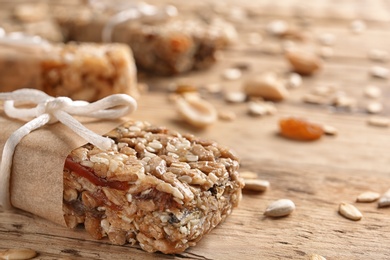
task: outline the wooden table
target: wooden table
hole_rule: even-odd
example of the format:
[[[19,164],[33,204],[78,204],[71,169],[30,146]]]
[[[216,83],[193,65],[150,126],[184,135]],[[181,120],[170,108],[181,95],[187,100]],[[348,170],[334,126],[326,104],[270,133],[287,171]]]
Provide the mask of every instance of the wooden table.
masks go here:
[[[197,246],[177,255],[149,254],[137,247],[110,245],[107,240],[93,241],[82,229],[68,230],[24,212],[0,212],[0,249],[19,247],[29,247],[39,252],[39,259],[261,259],[308,259],[310,254],[315,253],[330,259],[390,259],[390,208],[377,209],[377,203],[355,203],[356,196],[362,192],[370,190],[382,193],[390,188],[389,128],[380,128],[367,125],[368,116],[363,108],[369,100],[363,96],[363,89],[370,84],[378,85],[383,91],[381,101],[385,106],[382,116],[390,116],[390,108],[386,107],[390,92],[388,79],[374,79],[369,74],[370,66],[377,65],[388,67],[388,63],[376,63],[367,59],[367,51],[373,47],[390,51],[390,1],[306,1],[306,7],[302,7],[303,1],[231,1],[226,1],[226,6],[236,6],[240,2],[240,10],[250,14],[250,18],[241,19],[238,10],[233,17],[242,38],[236,45],[223,52],[219,62],[209,70],[191,73],[175,78],[145,78],[151,90],[143,96],[134,118],[144,120],[214,140],[234,148],[242,158],[241,169],[257,172],[260,179],[270,180],[271,188],[263,193],[245,193],[240,205],[226,221],[201,240]],[[265,26],[274,19],[282,19],[305,30],[309,36],[309,43],[319,47],[317,36],[323,33],[335,34],[334,56],[326,60],[323,70],[314,76],[304,78],[302,87],[291,91],[287,100],[277,104],[278,111],[276,115],[257,118],[247,115],[247,103],[228,105],[217,95],[208,98],[219,110],[234,111],[239,117],[230,122],[219,121],[205,131],[196,130],[178,120],[174,106],[168,102],[166,88],[176,79],[185,78],[194,84],[221,83],[225,90],[239,90],[244,79],[269,69],[284,73],[289,71],[289,66],[281,53],[270,54],[269,49],[280,45],[282,41],[271,37],[264,33]],[[315,142],[300,142],[287,140],[278,136],[278,119],[288,115],[299,116],[336,127],[340,133],[334,137],[326,136]],[[354,111],[331,109],[327,106],[310,105],[302,102],[302,95],[309,92],[316,86],[332,84],[358,100],[358,109]],[[294,201],[297,208],[289,217],[276,219],[264,217],[263,212],[269,203],[279,198],[288,198]],[[342,217],[337,213],[339,202],[351,202],[363,212],[363,219],[355,222]],[[225,81],[219,76],[223,70],[239,63],[250,64],[242,79],[235,81]],[[352,33],[349,27],[353,19],[363,19],[367,25],[367,30],[359,34]],[[254,31],[263,35],[263,42],[257,46],[248,46],[243,39]],[[195,5],[204,6],[206,1],[198,1]]]

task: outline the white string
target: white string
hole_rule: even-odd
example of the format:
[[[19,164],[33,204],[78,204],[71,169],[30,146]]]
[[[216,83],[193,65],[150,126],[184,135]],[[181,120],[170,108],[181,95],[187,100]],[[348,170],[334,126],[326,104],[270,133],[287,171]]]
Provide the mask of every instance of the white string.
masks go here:
[[[82,101],[73,101],[69,98],[65,97],[52,97],[39,90],[31,89],[21,89],[13,92],[0,93],[0,100],[5,100],[4,105],[4,112],[9,117],[22,120],[28,122],[18,129],[8,138],[3,149],[0,168],[0,204],[4,209],[8,209],[12,208],[10,201],[10,179],[13,155],[16,147],[23,137],[27,135],[31,132],[47,124],[51,124],[59,121],[68,127],[88,142],[103,150],[111,149],[114,140],[100,136],[85,127],[71,115],[107,119],[118,118],[132,112],[136,109],[137,105],[136,101],[130,96],[123,94],[117,94],[106,97],[93,103]],[[15,107],[16,104],[31,104],[36,106],[28,109]]]

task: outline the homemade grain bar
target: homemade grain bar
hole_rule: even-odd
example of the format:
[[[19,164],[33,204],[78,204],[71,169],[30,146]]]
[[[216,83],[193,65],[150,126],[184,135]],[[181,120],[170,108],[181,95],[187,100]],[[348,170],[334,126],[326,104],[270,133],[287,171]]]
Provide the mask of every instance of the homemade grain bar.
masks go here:
[[[132,48],[137,65],[141,68],[157,74],[170,75],[181,73],[195,69],[203,69],[208,67],[216,61],[215,52],[229,44],[236,34],[235,28],[229,23],[219,18],[204,20],[195,15],[184,14],[173,18],[168,15],[145,17],[137,19],[132,19],[113,25],[110,40],[114,42],[126,43]],[[61,26],[66,40],[84,42],[101,42],[103,38],[103,31],[112,21],[113,17],[119,13],[126,11],[125,7],[119,10],[114,8],[121,5],[106,6],[99,8],[89,5],[53,5],[55,18]]]
[[[240,200],[243,183],[237,172],[239,165],[237,157],[230,150],[210,141],[203,140],[190,135],[183,135],[165,128],[153,126],[146,122],[129,122],[106,134],[116,143],[111,151],[102,151],[90,144],[73,150],[66,160],[64,171],[64,185],[63,206],[65,220],[68,226],[72,228],[79,224],[84,224],[86,231],[97,240],[107,236],[112,243],[122,245],[127,243],[140,245],[147,252],[180,253],[190,246],[194,246],[202,237],[225,219]]]
[[[78,44],[74,43],[64,44],[54,44],[46,45],[46,49],[36,49],[18,45],[2,45],[0,40],[0,91],[7,92],[22,88],[35,88],[43,91],[52,96],[66,96],[76,100],[95,101],[112,94],[123,93],[128,94],[136,98],[139,96],[136,81],[136,70],[131,51],[127,45],[121,44],[100,44],[88,43]]]
[[[43,2],[35,2],[5,1],[1,1],[0,18],[0,25],[7,33],[16,32],[22,32],[26,34],[38,36],[52,42],[62,42],[64,39],[60,28],[57,22],[52,17],[50,14],[50,9],[48,5],[42,1]]]

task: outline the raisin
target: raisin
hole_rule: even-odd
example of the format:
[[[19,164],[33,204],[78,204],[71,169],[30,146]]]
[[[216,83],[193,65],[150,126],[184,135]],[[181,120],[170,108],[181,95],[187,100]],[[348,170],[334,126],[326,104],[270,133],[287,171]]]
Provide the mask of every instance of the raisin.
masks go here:
[[[304,119],[290,117],[290,118],[281,119],[279,122],[280,131],[281,135],[287,138],[296,140],[307,141],[311,141],[319,139],[324,133],[322,126],[308,121]]]

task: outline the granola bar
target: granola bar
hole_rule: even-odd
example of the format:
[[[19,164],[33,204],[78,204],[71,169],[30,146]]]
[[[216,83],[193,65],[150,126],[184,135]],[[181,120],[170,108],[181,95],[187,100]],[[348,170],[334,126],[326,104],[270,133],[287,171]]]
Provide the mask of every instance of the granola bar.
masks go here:
[[[139,244],[141,248],[149,252],[178,253],[195,244],[205,235],[225,219],[240,200],[243,183],[237,172],[239,165],[237,157],[228,149],[221,146],[214,142],[202,140],[192,135],[182,135],[163,127],[156,127],[146,122],[127,122],[106,135],[115,141],[115,147],[109,152],[102,151],[90,144],[73,150],[66,160],[64,171],[64,188],[63,203],[64,217],[68,226],[72,228],[79,224],[83,224],[87,232],[95,239],[106,237],[114,244]]]
[[[21,88],[34,88],[42,90],[52,96],[66,96],[76,100],[95,101],[111,94],[122,93],[128,94],[136,98],[139,96],[136,81],[136,70],[131,51],[127,45],[121,44],[95,44],[91,43],[77,44],[73,43],[65,44],[52,44],[48,49],[42,50],[25,50],[26,46],[2,46],[0,40],[0,91],[6,92],[15,90]]]
[[[220,19],[215,19],[205,20],[198,17],[185,14],[177,17],[151,18],[130,19],[122,23],[119,23],[112,27],[111,42],[119,42],[128,44],[133,50],[136,63],[141,68],[157,74],[166,75],[172,75],[181,73],[196,69],[204,69],[215,63],[216,59],[216,52],[230,43],[236,32],[232,25]],[[85,42],[98,42],[102,41],[104,29],[114,16],[121,11],[113,10],[109,8],[97,9],[87,5],[79,6],[65,5],[63,6],[55,6],[56,10],[54,15],[61,27],[67,40]]]
[[[1,3],[0,18],[0,25],[7,33],[14,32],[22,32],[31,35],[39,36],[51,42],[61,42],[64,40],[61,29],[55,20],[50,16],[50,9],[48,5],[42,2],[40,3],[24,3],[22,2],[17,4],[13,1],[8,2],[6,1]]]

